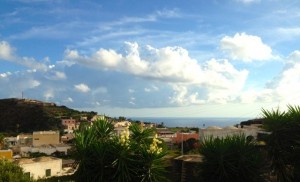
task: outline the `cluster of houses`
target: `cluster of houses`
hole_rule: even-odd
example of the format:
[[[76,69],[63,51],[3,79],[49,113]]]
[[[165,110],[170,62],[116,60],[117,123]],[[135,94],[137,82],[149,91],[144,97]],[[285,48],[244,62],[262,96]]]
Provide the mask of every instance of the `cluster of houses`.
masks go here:
[[[67,142],[74,138],[74,130],[78,129],[80,123],[73,118],[63,119],[61,121],[64,128],[64,135],[60,135],[59,131],[36,131],[32,133],[20,134],[15,137],[7,137],[4,139],[7,150],[0,150],[0,158],[6,158],[13,161],[23,168],[26,174],[34,179],[51,177],[54,176],[59,176],[72,174],[76,170],[74,164],[73,166],[74,160],[66,160],[52,156],[54,154],[67,155],[72,146],[72,145]],[[173,132],[167,128],[156,128],[158,138],[161,138],[170,147],[192,138],[198,140],[208,136],[219,137],[223,137],[229,135],[239,134],[243,133],[246,136],[250,136],[256,138],[258,133],[262,132],[259,125],[251,125],[250,126],[240,127],[236,127],[232,126],[223,128],[212,126],[205,128],[199,128],[199,132],[194,131],[188,132]],[[131,125],[131,122],[127,121],[123,121],[114,123],[115,133],[118,135]],[[30,158],[32,153],[43,153],[45,156],[34,158]],[[93,117],[90,122],[92,122],[98,119],[104,119],[104,115],[98,115]],[[156,127],[155,124],[144,124],[144,127]]]

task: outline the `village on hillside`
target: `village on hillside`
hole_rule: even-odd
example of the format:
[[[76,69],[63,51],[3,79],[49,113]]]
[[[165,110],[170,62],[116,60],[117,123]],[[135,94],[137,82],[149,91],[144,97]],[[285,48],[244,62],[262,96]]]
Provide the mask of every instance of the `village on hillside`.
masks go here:
[[[83,123],[91,125],[97,120],[110,120],[114,127],[114,132],[116,136],[120,136],[133,123],[125,118],[122,120],[115,121],[110,118],[103,115],[96,115],[88,121],[88,117],[82,117],[78,120],[73,118],[61,119],[61,123],[64,128],[63,134],[59,131],[35,131],[31,133],[20,133],[16,136],[10,136],[4,137],[0,152],[0,158],[4,158],[9,160],[23,168],[24,172],[33,179],[48,178],[56,176],[66,176],[74,174],[74,173],[78,167],[74,160],[70,154],[74,148],[74,142],[75,133]],[[169,150],[178,150],[177,160],[181,161],[181,163],[194,161],[195,164],[201,161],[200,155],[188,155],[188,148],[191,148],[187,143],[192,141],[192,148],[201,140],[206,137],[220,138],[228,136],[239,135],[243,134],[248,138],[255,141],[259,135],[265,133],[261,128],[261,124],[253,124],[245,125],[229,126],[222,128],[216,126],[212,126],[205,128],[198,128],[197,130],[183,129],[177,128],[177,130],[153,123],[146,123],[140,122],[139,124],[146,128],[150,128],[155,129],[158,139],[163,140]],[[188,174],[181,174],[180,172],[176,174],[179,179]],[[181,171],[181,169],[175,169]]]

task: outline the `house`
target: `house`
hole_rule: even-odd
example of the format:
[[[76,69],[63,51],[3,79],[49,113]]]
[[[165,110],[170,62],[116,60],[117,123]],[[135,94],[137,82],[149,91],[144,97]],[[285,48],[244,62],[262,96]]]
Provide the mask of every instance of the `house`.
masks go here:
[[[173,138],[176,137],[176,134],[168,129],[166,128],[156,128],[156,131],[158,138],[162,139],[171,150],[173,146]]]
[[[177,133],[176,131],[175,137],[173,139],[173,143],[179,144],[180,143],[183,141],[185,141],[189,139],[193,138],[197,140],[199,140],[199,134],[195,132],[193,132],[183,133],[178,131]]]
[[[46,144],[48,145],[33,146],[32,147],[26,146],[20,146],[19,149],[18,153],[20,153],[20,155],[24,157],[28,157],[29,155],[29,153],[43,153],[49,155],[50,155],[56,152],[59,152],[65,155],[68,155],[68,150],[72,149],[70,148],[72,147],[66,144]]]
[[[79,123],[77,123],[77,121],[75,119],[71,118],[69,119],[63,119],[61,120],[62,124],[63,125],[65,129],[63,130],[67,133],[73,133],[73,131],[79,128]]]
[[[9,147],[9,148],[17,145],[18,142],[17,137],[6,137],[5,136],[4,141],[5,146]]]
[[[156,131],[159,138],[171,138],[175,137],[175,133],[166,128],[156,128]]]
[[[242,134],[246,136],[247,137],[252,137],[255,139],[257,138],[257,134],[263,130],[257,125],[250,125],[248,126],[244,126],[242,129],[241,127],[229,126],[223,128],[215,126],[211,126],[204,129],[200,129],[200,132],[201,138],[209,137],[218,138],[222,138],[227,136],[240,135]]]
[[[42,178],[46,178],[56,176],[61,176],[62,172],[62,159],[51,157],[37,157],[39,158],[34,158],[30,159],[26,158],[16,160],[15,163],[22,167],[25,173],[34,179]]]
[[[61,142],[63,143],[67,143],[71,141],[75,138],[75,134],[73,133],[66,133],[68,134],[63,134],[65,135],[61,136]]]
[[[41,146],[41,145],[56,144],[60,144],[60,138],[59,131],[35,131],[37,132],[33,132],[32,139],[33,137],[33,141],[32,143],[34,147]]]
[[[17,145],[25,146],[29,146],[32,145],[32,133],[21,133],[23,134],[19,134],[17,137]]]

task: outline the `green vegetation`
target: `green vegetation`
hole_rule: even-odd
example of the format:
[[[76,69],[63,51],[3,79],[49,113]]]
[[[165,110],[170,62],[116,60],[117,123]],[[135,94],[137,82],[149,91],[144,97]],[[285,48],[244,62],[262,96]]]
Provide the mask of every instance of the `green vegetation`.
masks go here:
[[[238,135],[234,136],[228,136],[224,138],[206,138],[200,148],[200,153],[203,157],[203,161],[200,166],[201,176],[203,179],[203,181],[210,182],[239,182],[243,181],[248,182],[257,182],[262,181],[261,172],[262,166],[262,162],[259,151],[255,148],[255,143],[246,139],[245,135]]]
[[[265,117],[264,128],[272,133],[266,139],[269,157],[271,164],[271,170],[275,172],[275,175],[278,181],[287,182],[296,181],[300,181],[300,106],[288,106],[288,110],[285,112],[280,112],[278,109],[270,111],[264,110],[263,109],[264,119]]]
[[[0,132],[4,132],[10,135],[15,135],[22,132],[25,133],[34,131],[45,130],[62,130],[61,122],[61,118],[69,118],[80,119],[80,116],[86,116],[90,118],[98,113],[93,112],[82,112],[71,109],[64,106],[57,106],[52,103],[47,103],[39,101],[35,101],[22,99],[0,99]]]
[[[163,164],[163,158],[166,154],[166,149],[160,140],[158,140],[154,134],[154,130],[150,129],[143,129],[141,125],[135,124],[131,125],[128,130],[123,131],[119,136],[113,133],[114,128],[112,124],[105,120],[99,120],[94,122],[92,126],[83,126],[74,134],[76,135],[75,144],[76,150],[74,156],[79,165],[75,177],[77,181],[138,181],[138,182],[145,181],[166,181],[165,176],[165,172]]]
[[[22,168],[15,164],[10,162],[9,161],[4,159],[0,159],[0,182],[29,182],[31,181],[30,177],[23,172]]]

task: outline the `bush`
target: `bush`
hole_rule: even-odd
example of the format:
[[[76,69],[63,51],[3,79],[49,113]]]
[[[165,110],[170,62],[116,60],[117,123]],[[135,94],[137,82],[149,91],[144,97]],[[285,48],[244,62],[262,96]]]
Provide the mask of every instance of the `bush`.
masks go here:
[[[250,141],[243,135],[237,135],[233,136],[228,136],[224,138],[212,138],[212,137],[204,139],[202,146],[200,148],[200,153],[203,157],[203,161],[200,165],[200,170],[201,176],[205,182],[242,182],[240,181],[249,182],[255,182],[262,181],[261,172],[262,166],[262,162],[259,151],[256,148],[254,143]]]
[[[28,177],[25,173],[24,175],[23,169],[16,164],[12,163],[5,159],[0,159],[0,182],[30,182],[31,180],[29,175]]]

